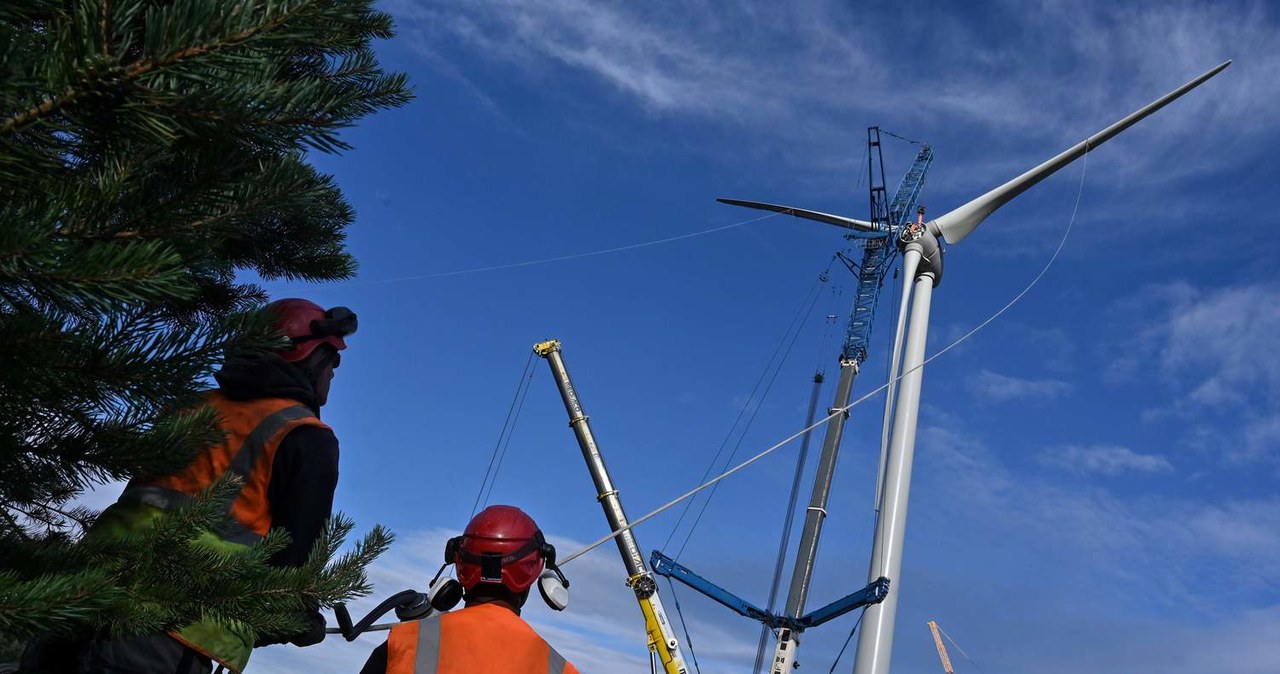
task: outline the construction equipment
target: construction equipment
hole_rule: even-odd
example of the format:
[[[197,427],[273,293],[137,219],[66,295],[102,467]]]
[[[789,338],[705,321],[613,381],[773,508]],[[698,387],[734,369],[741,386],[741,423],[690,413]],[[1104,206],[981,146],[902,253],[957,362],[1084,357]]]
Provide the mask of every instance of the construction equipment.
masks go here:
[[[612,482],[582,406],[570,379],[562,357],[560,341],[553,339],[536,344],[533,351],[548,362],[570,419],[569,423],[574,432],[598,492],[598,498],[612,532],[627,528],[628,523],[618,492]],[[689,674],[673,628],[659,598],[657,583],[648,568],[632,531],[628,529],[615,537],[627,574],[627,584],[635,594],[645,621],[649,650],[660,662],[666,674]]]
[[[887,202],[880,129],[872,126],[868,131],[868,166],[871,221],[864,221],[795,207],[733,199],[717,199],[726,204],[781,213],[834,225],[851,231],[845,237],[862,241],[863,255],[860,264],[839,253],[839,258],[858,279],[844,343],[839,358],[840,368],[832,410],[846,407],[849,403],[854,382],[867,355],[875,311],[883,281],[897,250],[891,243],[905,226],[921,192],[933,155],[930,145],[922,145],[891,202]],[[844,429],[847,413],[835,416],[827,424],[784,612],[776,618],[782,621],[770,670],[772,674],[789,674],[795,666],[800,634],[806,626],[804,612]],[[725,591],[680,567],[685,573],[673,576],[718,601],[726,603],[706,590]],[[853,593],[868,592],[875,584],[887,589],[888,583],[872,578],[866,589]],[[877,603],[884,598],[871,592],[867,596]],[[665,568],[680,566],[672,561]],[[690,576],[702,582],[689,583]]]
[[[930,620],[927,624],[931,631],[945,674],[954,674],[954,670],[945,646],[942,640],[937,623]]]

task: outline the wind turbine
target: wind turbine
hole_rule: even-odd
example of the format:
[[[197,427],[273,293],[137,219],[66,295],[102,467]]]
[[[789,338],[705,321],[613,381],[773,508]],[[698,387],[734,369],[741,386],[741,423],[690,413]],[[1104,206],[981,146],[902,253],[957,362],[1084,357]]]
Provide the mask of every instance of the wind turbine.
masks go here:
[[[993,212],[1029,188],[1224,70],[1231,64],[1230,59],[1036,167],[930,222],[918,222],[899,233],[898,245],[903,254],[903,291],[892,361],[893,376],[899,377],[891,437],[881,471],[884,481],[880,493],[869,579],[889,578],[894,588],[881,603],[870,605],[864,614],[853,674],[888,674],[889,670],[899,592],[903,546],[930,309],[933,289],[941,279],[944,253],[939,238],[951,245],[963,241]],[[895,404],[892,394],[886,404]]]

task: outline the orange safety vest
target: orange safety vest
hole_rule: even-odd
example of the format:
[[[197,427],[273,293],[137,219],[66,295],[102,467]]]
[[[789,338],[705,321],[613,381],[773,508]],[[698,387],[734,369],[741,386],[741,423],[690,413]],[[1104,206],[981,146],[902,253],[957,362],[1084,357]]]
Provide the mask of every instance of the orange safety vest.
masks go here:
[[[479,604],[458,611],[436,615],[416,622],[401,623],[392,628],[387,645],[387,674],[578,674],[578,670],[544,640],[525,622],[511,610],[495,604]]]
[[[282,398],[268,398],[233,402],[218,392],[211,392],[206,402],[217,411],[225,437],[222,443],[212,446],[196,457],[188,467],[176,474],[132,479],[119,499],[171,510],[190,503],[196,495],[226,474],[235,474],[243,480],[242,488],[230,506],[229,514],[234,522],[230,530],[217,532],[220,538],[228,542],[251,545],[261,540],[271,528],[272,518],[267,494],[275,453],[284,437],[298,426],[309,425],[328,429],[309,408],[296,401]]]
[[[103,513],[93,533],[97,535],[123,537],[152,525],[161,510],[173,510],[191,503],[199,493],[225,474],[238,475],[243,482],[239,493],[229,506],[230,525],[196,542],[232,552],[256,544],[268,533],[272,524],[272,515],[267,494],[275,455],[281,442],[289,432],[303,425],[328,429],[308,407],[290,399],[268,398],[234,402],[216,391],[208,394],[207,403],[217,411],[225,437],[222,442],[203,451],[183,470],[171,475],[142,477],[131,480],[115,505]],[[254,645],[243,632],[210,620],[201,620],[169,635],[236,672],[243,670]]]

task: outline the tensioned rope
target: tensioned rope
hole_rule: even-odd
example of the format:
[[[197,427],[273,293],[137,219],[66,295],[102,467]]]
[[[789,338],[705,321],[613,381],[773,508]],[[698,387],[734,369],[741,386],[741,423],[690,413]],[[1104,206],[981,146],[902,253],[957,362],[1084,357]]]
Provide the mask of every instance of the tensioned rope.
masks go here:
[[[780,215],[780,213],[769,213],[757,217],[699,231],[632,244],[578,253],[518,262],[409,276],[365,281],[340,281],[329,285],[353,286],[387,284],[431,279],[516,268],[584,258],[639,249],[711,234],[737,228]]]
[[[523,369],[501,430],[483,479],[478,491],[469,519],[475,515],[476,511],[483,500],[487,501],[486,484],[491,492],[492,482],[496,482],[495,464],[500,466],[499,454],[505,454],[504,445],[504,437],[509,444],[510,433],[514,428],[513,418],[517,418],[523,403],[523,397],[521,393],[528,390],[527,382],[532,380],[534,352],[531,351]]]
[[[498,455],[496,464],[486,492],[482,501],[482,505],[487,506],[492,492],[501,469],[503,461],[508,450],[526,398],[537,371],[536,367],[529,371],[528,376],[525,378],[523,392],[519,393],[519,400],[504,442]]]
[[[770,612],[774,611],[788,552],[803,475],[806,464],[809,444],[808,437],[801,445],[793,473],[793,480],[788,499],[766,606],[766,610]],[[832,312],[837,289],[833,286],[831,303],[823,319],[825,327],[822,336],[815,369],[811,404],[815,405],[822,386],[822,363],[827,352],[827,346],[833,326],[837,317]],[[767,625],[762,622],[757,643],[757,650],[752,673],[757,674],[763,671],[768,645],[768,636],[776,633]]]
[[[839,662],[861,623],[866,611],[865,606],[860,613],[858,618],[851,629],[849,634],[837,655],[830,669],[828,674],[833,674]]]
[[[983,672],[982,668],[971,658],[967,654],[963,649],[945,630],[938,626],[939,631],[946,637],[963,657],[975,667],[979,672]]]
[[[840,414],[844,414],[916,370],[921,368],[954,349],[1000,317],[1021,300],[1044,276],[1057,260],[1069,237],[1076,219],[1084,185],[1087,161],[1083,163],[1079,188],[1069,222],[1057,247],[1042,269],[1029,283],[1006,304],[976,326],[937,352],[927,358],[919,365],[884,383],[843,407],[833,409],[828,416],[797,432],[732,468],[686,492],[639,518],[563,558],[559,564],[565,564],[608,542],[617,536],[649,520],[676,505],[753,464]],[[1087,147],[1083,158],[1087,158]]]
[[[699,674],[700,674],[700,668],[688,627],[686,622],[679,602],[674,583],[669,576],[667,579],[674,605],[683,630],[685,635],[685,646],[689,650],[695,670]]]
[[[800,333],[804,320],[812,311],[830,274],[834,258],[811,286],[756,382],[746,402],[740,409],[734,421],[715,455],[709,463],[703,475],[704,480],[709,476],[736,432],[739,437],[720,471],[730,466],[750,428],[768,396]],[[713,488],[704,501],[673,559],[678,559],[690,541],[717,490]],[[690,508],[693,502],[689,500],[663,545],[666,550]],[[752,412],[739,431],[738,427],[749,408]],[[756,395],[763,384],[764,388],[758,399]]]

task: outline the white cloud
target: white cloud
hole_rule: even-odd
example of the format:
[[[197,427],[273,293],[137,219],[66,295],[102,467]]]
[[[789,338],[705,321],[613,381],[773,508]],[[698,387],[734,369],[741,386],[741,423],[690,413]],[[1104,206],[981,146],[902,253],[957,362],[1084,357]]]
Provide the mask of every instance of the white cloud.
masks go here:
[[[1259,393],[1274,402],[1280,394],[1280,359],[1275,348],[1280,330],[1280,286],[1251,285],[1203,292],[1183,286],[1170,292],[1179,296],[1169,306],[1168,322],[1157,329],[1165,340],[1158,357],[1162,372],[1188,388],[1185,394],[1188,402],[1206,406],[1235,405],[1257,399]]]
[[[482,0],[425,4],[410,0],[393,0],[387,7],[398,18],[402,34],[448,77],[466,80],[473,94],[494,101],[462,73],[495,64],[527,84],[566,95],[564,83],[580,75],[655,116],[709,121],[760,132],[753,141],[808,167],[828,154],[833,143],[849,143],[851,122],[883,120],[895,128],[920,128],[942,133],[968,128],[1000,145],[969,156],[969,175],[986,183],[1015,171],[1174,87],[1230,56],[1241,61],[1212,84],[1214,95],[1192,95],[1161,116],[1162,131],[1145,139],[1144,152],[1112,153],[1099,160],[1135,175],[1160,164],[1161,173],[1205,171],[1225,151],[1248,152],[1258,134],[1271,134],[1265,93],[1280,83],[1280,58],[1272,47],[1274,28],[1261,2],[1241,8],[1210,3],[1132,7],[1113,3],[1043,2],[1037,8],[1012,2],[996,27],[968,20],[969,8],[904,8],[857,15],[838,2],[779,6],[772,3],[598,3],[585,0]],[[909,58],[900,36],[916,30],[921,16],[929,16],[929,39],[909,41]],[[1227,149],[1222,138],[1195,140],[1205,126],[1233,128]],[[861,30],[870,20],[879,30]],[[1026,139],[1047,145],[1026,147]]]
[[[1280,356],[1275,335],[1280,335],[1280,285],[1253,284],[1201,290],[1182,281],[1150,287],[1117,304],[1116,313],[1142,326],[1139,337],[1121,345],[1131,383],[1159,383],[1163,399],[1155,399],[1142,416],[1146,422],[1179,422],[1195,428],[1211,421],[1217,433],[1197,436],[1204,446],[1235,462],[1280,461]],[[1109,377],[1110,383],[1126,383],[1124,378]]]
[[[967,380],[966,384],[970,391],[979,397],[982,402],[1000,403],[1014,400],[1037,399],[1052,399],[1061,397],[1072,391],[1072,385],[1066,382],[1054,379],[1030,379],[1008,376],[984,369],[973,377]]]
[[[1066,575],[1072,567],[1099,582],[1108,577],[1121,581],[1141,602],[1199,607],[1216,614],[1235,601],[1250,605],[1262,590],[1271,589],[1280,570],[1280,499],[1270,498],[1206,501],[1194,492],[1184,495],[1131,497],[1094,485],[1063,485],[1013,472],[981,439],[931,426],[921,430],[920,446],[944,483],[948,510],[958,507],[956,518],[970,520],[1002,539],[1051,547],[1057,574]],[[1201,585],[1205,574],[1210,572],[1232,577],[1232,585],[1208,591]],[[1161,464],[1140,459],[1135,462],[1149,467]]]
[[[1171,472],[1175,468],[1165,457],[1149,454],[1140,454],[1126,447],[1105,444],[1089,446],[1074,445],[1050,449],[1041,452],[1039,459],[1045,465],[1064,469],[1079,474],[1098,474],[1108,476],[1114,476],[1131,472],[1148,473]]]

